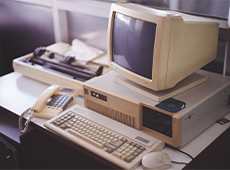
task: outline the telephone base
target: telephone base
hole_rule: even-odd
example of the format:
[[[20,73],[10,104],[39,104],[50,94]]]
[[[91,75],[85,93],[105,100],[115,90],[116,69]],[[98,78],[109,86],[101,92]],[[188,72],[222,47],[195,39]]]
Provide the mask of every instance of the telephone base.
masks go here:
[[[38,113],[34,112],[33,115],[35,117],[43,118],[48,119],[50,119],[59,114],[64,111],[62,110],[64,109],[50,106],[45,106],[45,108],[41,111],[43,112]]]

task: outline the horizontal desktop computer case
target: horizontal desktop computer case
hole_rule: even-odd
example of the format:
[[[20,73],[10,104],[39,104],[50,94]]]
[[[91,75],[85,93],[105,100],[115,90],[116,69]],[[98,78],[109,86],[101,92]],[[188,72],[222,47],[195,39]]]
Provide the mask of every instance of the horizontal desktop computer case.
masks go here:
[[[176,148],[181,148],[220,118],[230,111],[230,77],[221,75],[219,74],[200,70],[195,73],[208,77],[206,81],[198,85],[172,97],[172,98],[185,103],[185,108],[175,113],[170,112],[157,107],[155,106],[160,103],[161,103],[122,85],[114,81],[114,77],[119,76],[116,72],[112,71],[102,76],[90,80],[83,84],[84,92],[84,102],[86,107],[102,114],[146,133],[164,141],[168,144]],[[156,92],[159,93],[166,93],[164,92]],[[148,120],[146,122],[146,116]]]

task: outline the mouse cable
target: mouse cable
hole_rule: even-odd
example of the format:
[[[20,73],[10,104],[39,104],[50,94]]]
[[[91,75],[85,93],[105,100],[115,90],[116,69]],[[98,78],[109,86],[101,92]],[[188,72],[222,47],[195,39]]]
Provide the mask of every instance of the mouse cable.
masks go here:
[[[183,164],[188,165],[188,163],[183,162],[171,161],[172,163],[179,164]]]
[[[191,165],[195,165],[196,169],[198,169],[198,165],[195,159],[189,154],[179,149],[173,147],[169,145],[167,145],[167,146],[180,152],[188,156],[192,159],[193,162],[194,160],[194,164]],[[184,164],[188,165],[189,164],[184,162],[170,161],[173,163],[180,164]]]

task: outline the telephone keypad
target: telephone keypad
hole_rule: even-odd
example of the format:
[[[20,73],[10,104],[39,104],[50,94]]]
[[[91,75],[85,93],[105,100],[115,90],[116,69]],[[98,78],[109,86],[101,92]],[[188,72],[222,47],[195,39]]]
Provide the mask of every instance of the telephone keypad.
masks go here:
[[[62,108],[64,111],[66,107],[73,101],[73,97],[71,96],[56,94],[58,95],[54,95],[49,99],[48,99],[46,103],[49,107],[50,106],[61,108]]]

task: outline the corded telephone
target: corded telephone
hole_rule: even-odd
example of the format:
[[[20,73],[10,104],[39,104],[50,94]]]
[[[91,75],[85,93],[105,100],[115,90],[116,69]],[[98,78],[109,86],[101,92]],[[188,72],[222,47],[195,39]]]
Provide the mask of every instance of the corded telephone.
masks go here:
[[[44,91],[36,102],[29,110],[30,111],[26,111],[20,116],[19,121],[19,127],[22,133],[23,133],[27,130],[29,122],[34,117],[32,116],[49,119],[57,115],[66,109],[71,103],[78,95],[77,89],[75,89],[67,87],[62,87],[58,85],[52,85]],[[23,131],[22,124],[22,120],[23,116],[27,113],[31,114],[30,115],[30,116],[27,121],[26,121],[24,130]]]

